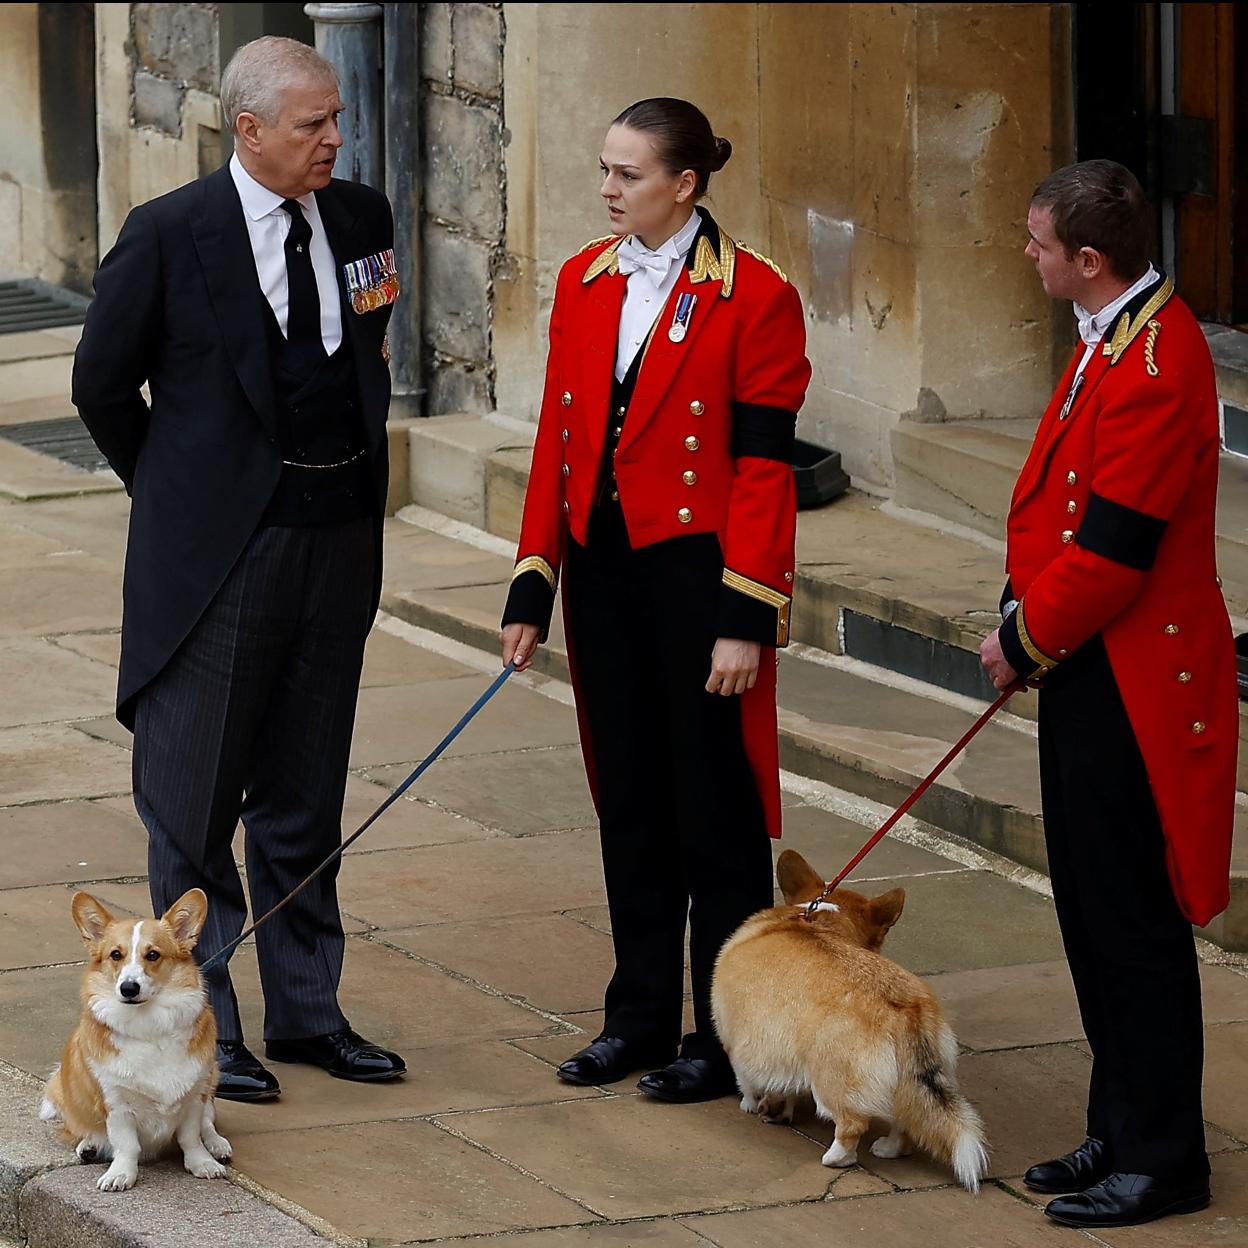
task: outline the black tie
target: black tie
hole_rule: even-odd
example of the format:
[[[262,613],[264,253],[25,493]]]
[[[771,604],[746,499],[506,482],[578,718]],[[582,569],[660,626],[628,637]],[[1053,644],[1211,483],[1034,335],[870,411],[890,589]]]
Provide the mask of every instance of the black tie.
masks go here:
[[[285,252],[288,282],[288,307],[287,340],[302,372],[313,369],[326,359],[321,330],[320,302],[310,252],[312,232],[301,205],[294,199],[285,199],[281,206],[291,217],[291,226],[285,241]]]

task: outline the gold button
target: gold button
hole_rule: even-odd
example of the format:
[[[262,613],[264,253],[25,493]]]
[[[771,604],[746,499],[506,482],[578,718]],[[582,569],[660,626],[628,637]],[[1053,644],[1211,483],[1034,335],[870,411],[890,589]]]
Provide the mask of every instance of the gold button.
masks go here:
[[[688,486],[692,486],[696,484],[697,476],[695,472],[691,470],[686,470],[682,475],[683,482]]]
[[[1221,588],[1223,584],[1221,576],[1215,576],[1215,582],[1217,587]]]
[[[562,430],[562,440],[566,443],[569,439],[570,435],[568,430],[566,428]]]
[[[1068,485],[1073,486],[1077,483],[1077,475],[1073,470],[1067,472],[1066,481]]]
[[[568,407],[572,405],[572,394],[566,390],[562,395],[561,400],[563,406]]]
[[[1177,677],[1178,682],[1184,684],[1189,683],[1192,679],[1192,673],[1189,671],[1181,671]]]
[[[793,572],[784,572],[784,580],[791,583],[793,580]]]
[[[619,501],[619,494],[618,490],[612,490],[610,497],[612,501]]]
[[[693,513],[688,507],[683,507],[677,512],[679,521],[683,524],[688,524],[693,519]]]
[[[1204,722],[1200,721],[1197,721],[1192,724],[1191,728],[1192,734],[1199,735],[1205,732],[1206,726]]]
[[[1069,652],[1067,648],[1061,648],[1059,651],[1059,657],[1066,657]]]
[[[685,438],[685,445],[686,449],[692,452],[697,451],[700,446],[700,440],[695,436],[691,435]]]
[[[570,476],[570,469],[569,465],[565,463],[562,467],[562,471],[564,476],[566,477]]]
[[[1072,542],[1074,534],[1072,530],[1064,530],[1061,534],[1061,540],[1063,544],[1069,544]]]
[[[565,500],[563,503],[563,509],[566,513],[570,511],[569,503]]]
[[[613,430],[613,436],[618,439],[622,433],[622,426],[616,426]]]
[[[1069,514],[1074,514],[1077,509],[1077,501],[1072,499],[1068,501],[1066,509]]]
[[[1171,636],[1177,635],[1180,631],[1178,625],[1172,623],[1167,625],[1163,630],[1166,635]]]
[[[617,418],[623,418],[626,413],[626,408],[622,406],[616,408],[616,414]]]
[[[698,400],[694,400],[689,405],[690,413],[696,416],[701,416],[704,412],[705,408],[702,402]]]

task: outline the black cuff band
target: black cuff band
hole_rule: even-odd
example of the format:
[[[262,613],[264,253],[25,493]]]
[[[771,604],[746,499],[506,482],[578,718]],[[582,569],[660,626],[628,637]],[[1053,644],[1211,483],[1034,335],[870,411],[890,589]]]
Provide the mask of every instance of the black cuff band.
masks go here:
[[[734,457],[748,456],[773,459],[786,464],[792,464],[795,435],[796,413],[776,407],[734,401],[732,405],[733,421],[731,452]]]
[[[536,570],[527,570],[515,578],[511,583],[501,622],[502,627],[515,623],[537,625],[542,629],[540,641],[545,642],[548,635],[553,608],[555,593],[543,574]]]
[[[1105,558],[1142,572],[1150,570],[1155,560],[1158,548],[1166,530],[1167,522],[1093,493],[1089,498],[1087,511],[1074,539],[1082,547]]]

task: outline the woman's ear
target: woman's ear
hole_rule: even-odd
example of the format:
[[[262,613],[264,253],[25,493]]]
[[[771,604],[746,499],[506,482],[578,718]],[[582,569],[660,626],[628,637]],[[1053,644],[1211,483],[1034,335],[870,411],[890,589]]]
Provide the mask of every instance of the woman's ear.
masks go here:
[[[688,203],[695,193],[697,185],[697,176],[695,172],[687,169],[680,173],[676,190],[676,203]]]

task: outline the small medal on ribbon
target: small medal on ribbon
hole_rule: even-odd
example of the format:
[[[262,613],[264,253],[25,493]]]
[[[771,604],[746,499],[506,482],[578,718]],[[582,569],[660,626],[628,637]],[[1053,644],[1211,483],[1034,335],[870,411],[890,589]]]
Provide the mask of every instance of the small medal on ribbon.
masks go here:
[[[345,264],[343,269],[352,307],[357,314],[364,314],[378,309],[394,302],[400,291],[400,284],[395,265],[393,249],[389,249]]]
[[[681,342],[686,335],[694,306],[697,301],[697,296],[686,291],[679,296],[674,314],[673,321],[668,332],[669,339],[675,343]]]

